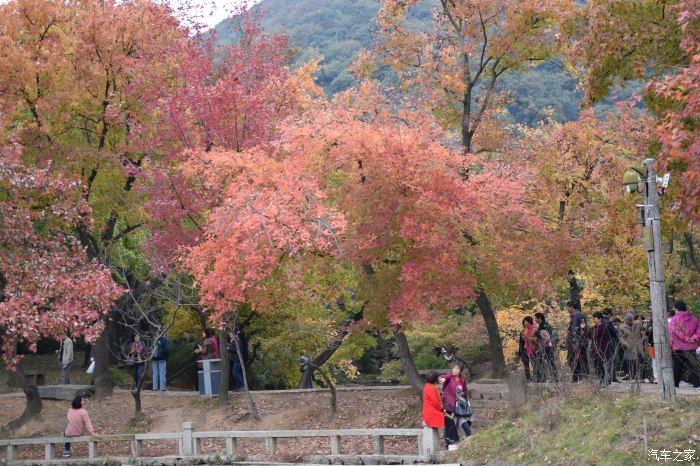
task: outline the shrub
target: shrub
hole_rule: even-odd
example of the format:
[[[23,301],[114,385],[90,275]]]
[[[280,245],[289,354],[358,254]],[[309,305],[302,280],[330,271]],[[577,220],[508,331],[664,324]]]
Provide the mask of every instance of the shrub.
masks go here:
[[[128,383],[128,376],[125,370],[116,365],[110,365],[108,369],[108,376],[113,386],[118,387],[126,387]]]

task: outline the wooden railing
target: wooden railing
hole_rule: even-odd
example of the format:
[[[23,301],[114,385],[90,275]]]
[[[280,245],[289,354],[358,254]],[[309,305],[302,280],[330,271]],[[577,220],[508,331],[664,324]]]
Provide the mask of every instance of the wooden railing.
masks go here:
[[[267,431],[195,431],[194,422],[184,422],[182,432],[105,435],[94,436],[11,439],[0,440],[0,447],[6,447],[6,464],[39,463],[37,459],[18,459],[17,450],[19,446],[44,445],[44,461],[55,460],[55,452],[59,445],[69,442],[73,444],[88,443],[88,460],[100,460],[98,444],[102,442],[131,442],[131,458],[142,458],[143,451],[142,447],[143,441],[178,440],[178,452],[167,456],[184,458],[207,456],[202,454],[201,443],[202,439],[225,439],[227,455],[236,456],[238,440],[249,439],[263,439],[267,454],[276,454],[278,439],[309,438],[330,438],[330,455],[315,455],[316,458],[350,456],[343,453],[342,444],[342,437],[368,437],[372,439],[372,456],[392,456],[384,454],[384,438],[389,437],[412,437],[416,439],[414,452],[406,452],[403,456],[428,460],[439,448],[439,438],[436,430],[428,428],[420,429],[355,429],[333,430],[289,430]]]

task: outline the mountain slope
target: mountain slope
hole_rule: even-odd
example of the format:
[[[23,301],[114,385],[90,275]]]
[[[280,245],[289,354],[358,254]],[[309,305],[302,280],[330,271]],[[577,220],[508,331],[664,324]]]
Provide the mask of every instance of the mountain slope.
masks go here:
[[[283,32],[287,34],[291,43],[298,51],[296,62],[300,63],[314,58],[323,57],[316,81],[329,93],[339,92],[352,85],[353,79],[349,69],[360,48],[371,48],[376,24],[375,17],[379,9],[379,0],[264,0],[254,7],[263,11],[263,27],[269,32]],[[556,120],[562,122],[577,118],[583,93],[576,86],[574,80],[557,65],[547,63],[526,72],[505,74],[500,85],[501,90],[512,92],[515,100],[508,110],[513,121],[529,125],[534,125],[546,118],[549,113]],[[225,20],[216,27],[219,42],[230,42],[234,40],[231,20]],[[429,23],[432,19],[431,3],[425,2],[412,13],[414,21]]]

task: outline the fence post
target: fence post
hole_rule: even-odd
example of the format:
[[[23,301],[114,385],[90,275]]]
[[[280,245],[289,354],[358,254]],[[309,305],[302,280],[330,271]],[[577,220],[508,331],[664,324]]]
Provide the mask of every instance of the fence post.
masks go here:
[[[380,435],[378,436],[374,436],[372,437],[373,449],[373,454],[377,455],[381,455],[384,454],[384,437]]]
[[[46,443],[48,444],[45,444],[45,460],[50,460],[54,459],[54,444],[50,443]]]
[[[430,458],[435,452],[439,450],[439,437],[438,430],[426,426],[423,427],[422,440],[423,448],[422,455],[427,458]]]
[[[341,438],[339,435],[335,435],[330,437],[331,441],[331,454],[338,455],[336,454],[341,454]]]
[[[8,464],[11,464],[14,460],[14,452],[15,450],[14,445],[8,444],[7,447],[6,460]]]
[[[183,425],[182,448],[181,449],[182,456],[193,456],[193,435],[195,426],[193,422],[184,422]]]
[[[231,437],[227,437],[226,440],[226,450],[228,455],[234,455],[237,447],[237,443],[235,438]]]
[[[277,439],[274,437],[267,437],[265,438],[266,442],[266,447],[267,453],[271,454],[275,454]]]
[[[94,459],[97,455],[96,442],[92,440],[91,439],[88,443],[88,458],[90,459]]]
[[[140,440],[136,440],[136,439],[132,441],[132,456],[136,458],[140,457],[141,456],[142,446],[142,441]]]

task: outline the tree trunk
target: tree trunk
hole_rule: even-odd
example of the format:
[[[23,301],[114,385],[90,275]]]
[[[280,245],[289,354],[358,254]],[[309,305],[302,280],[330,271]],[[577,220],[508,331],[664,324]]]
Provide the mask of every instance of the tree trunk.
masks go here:
[[[396,341],[400,361],[402,365],[404,373],[406,376],[410,385],[418,395],[422,397],[422,392],[424,383],[415,366],[406,337],[404,332],[396,328],[393,331]]]
[[[691,263],[697,272],[700,272],[700,265],[697,260],[695,256],[694,249],[694,244],[693,239],[691,234],[685,231],[684,236],[688,252],[688,257]]]
[[[334,418],[337,413],[337,405],[336,388],[330,378],[323,369],[319,367],[317,369],[319,373],[322,377],[328,386],[330,390],[331,396],[331,402],[332,414]]]
[[[493,378],[499,379],[506,378],[508,374],[503,351],[502,342],[494,310],[488,297],[482,287],[478,287],[477,294],[477,304],[484,319],[485,325],[488,333],[493,372]]]
[[[298,385],[298,389],[303,389],[307,386],[308,382],[312,380],[313,374],[316,369],[326,363],[340,346],[348,333],[347,325],[341,332],[339,336],[316,358],[310,361],[307,368],[303,374]],[[352,317],[351,322],[357,322],[362,319],[364,308],[364,304],[362,309]]]
[[[250,392],[245,364],[242,353],[242,349],[237,339],[233,339],[235,344],[239,361],[241,365],[243,378],[244,386],[247,396],[248,404],[254,419],[257,421],[260,421],[260,416],[254,401]]]
[[[85,346],[84,358],[83,363],[83,367],[87,369],[91,363],[92,351],[93,346],[89,343],[86,343]]]
[[[142,412],[141,393],[142,388],[145,377],[151,367],[151,359],[145,362],[142,374],[138,384],[134,383],[134,389],[132,389],[131,393],[134,398],[135,404],[135,416],[137,416]]]
[[[298,387],[299,389],[303,389],[307,386],[308,382],[312,380],[314,372],[321,366],[326,363],[340,346],[344,338],[348,332],[344,330],[336,340],[335,340],[316,358],[310,361],[299,382]]]
[[[132,392],[131,392],[135,402],[135,416],[139,415],[142,411],[141,396],[141,390],[139,386],[137,389],[132,390]]]
[[[218,403],[220,407],[225,407],[228,403],[229,379],[230,365],[226,329],[222,327],[219,331],[220,367],[219,399]]]
[[[113,395],[113,386],[108,372],[110,364],[109,333],[109,320],[107,320],[102,333],[93,347],[95,362],[94,377],[95,397],[102,398]]]
[[[12,421],[7,426],[12,429],[16,429],[22,426],[42,411],[43,404],[37,388],[35,385],[29,383],[29,381],[20,365],[18,364],[13,374],[9,375],[14,377],[17,383],[22,389],[25,395],[26,402],[24,412],[19,418]]]

